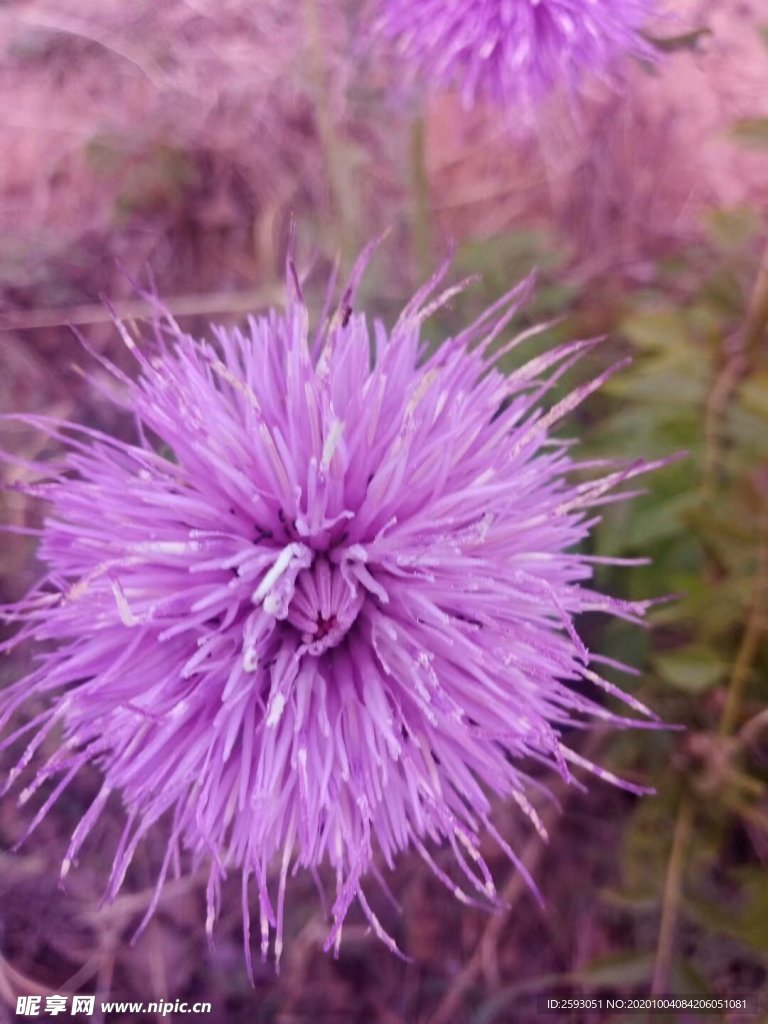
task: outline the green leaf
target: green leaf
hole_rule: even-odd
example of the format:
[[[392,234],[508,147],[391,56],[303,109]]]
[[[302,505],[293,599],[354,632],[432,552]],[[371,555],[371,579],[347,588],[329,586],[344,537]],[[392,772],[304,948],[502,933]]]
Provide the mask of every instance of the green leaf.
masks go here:
[[[509,1007],[522,997],[534,994],[545,994],[563,986],[566,982],[566,976],[555,974],[549,974],[527,979],[502,988],[489,999],[481,1004],[471,1018],[471,1024],[497,1024],[501,1020],[509,1019]]]
[[[660,902],[659,893],[652,894],[630,893],[614,889],[605,889],[600,894],[600,902],[609,907],[632,912],[636,914],[657,914]]]
[[[654,957],[650,954],[625,954],[596,960],[579,972],[543,975],[521,981],[505,987],[483,1003],[471,1018],[472,1024],[497,1024],[510,1019],[509,1007],[524,996],[546,995],[558,990],[602,988],[622,990],[647,983],[652,973]]]
[[[762,417],[768,427],[768,371],[763,370],[752,373],[749,379],[742,384],[741,391],[741,399],[746,409]]]
[[[687,914],[705,928],[731,936],[754,950],[768,953],[768,886],[764,869],[749,867],[733,873],[731,877],[740,883],[739,901],[742,909],[735,913],[707,901],[687,898],[685,904]]]
[[[711,689],[723,680],[727,667],[722,663],[714,652],[704,647],[693,647],[683,650],[658,656],[653,660],[653,664],[660,678],[680,690],[693,695],[703,693]]]
[[[682,310],[674,308],[663,308],[646,311],[639,310],[625,317],[621,326],[623,332],[636,347],[650,351],[666,350],[688,344],[688,334],[686,322]]]
[[[622,894],[630,898],[649,897],[660,899],[667,866],[676,811],[676,796],[669,787],[654,798],[645,800],[639,804],[625,827],[622,843]]]
[[[761,149],[768,148],[768,118],[759,117],[745,118],[736,121],[732,129],[732,135],[735,140],[747,146]]]
[[[645,36],[652,45],[662,52],[674,52],[687,50],[696,52],[699,48],[699,42],[713,33],[707,26],[684,33],[667,37],[657,37],[649,34]]]
[[[587,987],[611,987],[621,989],[641,984],[649,980],[653,969],[654,958],[652,954],[620,954],[597,959],[593,961],[583,969],[569,975],[568,980]]]
[[[694,506],[697,499],[695,494],[686,493],[664,498],[659,498],[646,507],[637,506],[631,522],[625,526],[620,550],[646,551],[650,546],[659,544],[662,540],[679,537],[681,530],[685,528],[686,515]]]
[[[730,251],[740,251],[753,240],[760,230],[760,219],[755,210],[749,207],[744,206],[713,210],[707,217],[710,236],[722,249]]]
[[[696,362],[686,359],[687,353],[677,352],[668,357],[649,360],[632,372],[614,377],[604,385],[604,393],[650,405],[669,404],[699,405],[705,400],[708,381],[706,362],[699,357]]]
[[[743,911],[736,921],[731,933],[752,948],[768,953],[768,886],[764,869],[749,867],[736,873],[742,884]]]

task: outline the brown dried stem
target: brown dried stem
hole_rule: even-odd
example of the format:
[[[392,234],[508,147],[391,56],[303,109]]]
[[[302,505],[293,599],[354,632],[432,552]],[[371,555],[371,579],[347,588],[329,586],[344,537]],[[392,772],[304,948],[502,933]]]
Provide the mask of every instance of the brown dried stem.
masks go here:
[[[83,326],[108,322],[115,317],[121,320],[149,318],[157,314],[157,306],[147,300],[137,299],[116,303],[112,311],[104,304],[90,304],[59,308],[0,312],[0,331],[17,331],[70,326]],[[265,308],[281,298],[278,288],[265,288],[230,293],[221,292],[204,295],[182,295],[163,300],[163,308],[175,316],[195,316],[200,315],[253,312]]]
[[[345,157],[333,111],[321,18],[317,0],[303,0],[305,25],[307,31],[317,126],[324,153],[331,196],[331,213],[335,223],[335,229],[343,265],[350,261],[354,248],[355,203]]]

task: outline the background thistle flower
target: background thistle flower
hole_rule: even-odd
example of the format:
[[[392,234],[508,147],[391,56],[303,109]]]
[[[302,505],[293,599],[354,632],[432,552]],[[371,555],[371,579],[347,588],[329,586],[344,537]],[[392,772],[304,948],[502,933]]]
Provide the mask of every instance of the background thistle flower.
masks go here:
[[[351,309],[352,291],[368,257],[364,253],[339,312],[309,337],[308,314],[293,270],[287,310],[249,320],[246,330],[213,328],[213,341],[196,341],[165,316],[152,344],[139,344],[121,327],[141,371],[135,382],[111,366],[138,426],[131,444],[85,427],[42,417],[21,417],[65,446],[56,462],[31,464],[42,479],[27,488],[50,504],[38,551],[47,573],[29,595],[5,611],[22,626],[6,648],[28,639],[43,645],[35,669],[1,695],[1,725],[33,694],[48,704],[4,742],[34,734],[7,784],[11,785],[56,725],[67,737],[23,793],[25,800],[53,776],[60,780],[30,822],[33,829],[82,766],[93,762],[103,773],[103,787],[73,833],[61,872],[66,876],[112,791],[120,794],[128,815],[107,892],[117,894],[141,837],[163,819],[169,839],[148,921],[169,872],[179,872],[182,849],[210,865],[207,927],[213,927],[227,870],[242,870],[245,944],[249,956],[249,879],[256,881],[264,957],[273,927],[279,960],[288,868],[330,865],[337,877],[328,947],[338,946],[347,909],[356,900],[378,936],[395,949],[365,895],[365,879],[376,855],[391,868],[397,854],[412,846],[461,900],[496,898],[479,846],[482,832],[489,831],[515,863],[518,857],[492,823],[490,794],[513,799],[543,833],[528,796],[527,759],[554,767],[567,781],[575,763],[633,791],[643,791],[586,762],[562,740],[563,729],[595,719],[630,724],[581,691],[580,682],[617,695],[579,638],[572,617],[590,610],[638,620],[647,605],[613,600],[590,589],[591,560],[576,550],[595,521],[593,509],[621,497],[616,488],[651,464],[579,463],[551,429],[606,379],[609,370],[544,410],[543,396],[595,342],[576,341],[542,354],[505,378],[488,353],[531,289],[527,280],[429,356],[420,341],[421,324],[456,288],[434,297],[441,273],[413,298],[390,332]],[[450,843],[460,884],[435,862],[428,845]],[[276,903],[267,881],[271,864],[279,865]],[[598,475],[588,483],[571,478],[590,469]]]
[[[537,100],[558,83],[575,90],[585,75],[606,75],[629,53],[648,56],[653,52],[640,33],[655,6],[653,0],[460,0],[379,0],[373,33],[393,41],[407,77],[432,89],[457,88],[467,106],[483,100],[514,107],[513,114],[520,116],[528,102]]]

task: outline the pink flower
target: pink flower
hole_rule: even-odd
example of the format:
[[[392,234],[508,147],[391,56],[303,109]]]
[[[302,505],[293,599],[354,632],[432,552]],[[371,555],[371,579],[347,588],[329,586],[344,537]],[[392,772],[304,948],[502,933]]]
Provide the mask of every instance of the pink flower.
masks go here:
[[[616,487],[650,466],[578,462],[550,430],[604,381],[607,372],[546,410],[547,391],[595,342],[572,342],[541,355],[505,378],[488,353],[530,290],[528,280],[429,356],[420,341],[421,324],[455,289],[433,298],[439,275],[408,304],[391,330],[351,309],[351,290],[337,313],[310,338],[307,312],[294,274],[287,308],[249,321],[245,330],[212,328],[213,340],[195,340],[165,316],[152,342],[137,343],[121,328],[140,369],[135,382],[110,366],[137,427],[131,444],[84,426],[37,416],[20,418],[51,435],[64,449],[55,461],[34,464],[40,480],[26,488],[50,506],[38,547],[46,573],[30,594],[4,612],[21,627],[5,648],[30,640],[39,646],[34,670],[0,694],[0,726],[30,697],[46,706],[5,741],[33,734],[9,787],[55,726],[64,730],[61,746],[38,771],[25,797],[55,776],[59,780],[29,825],[33,829],[82,766],[92,762],[103,772],[103,788],[75,830],[62,867],[65,876],[112,792],[120,794],[128,816],[107,891],[116,895],[140,840],[161,821],[169,840],[149,918],[169,872],[178,873],[184,848],[194,863],[209,862],[208,927],[217,915],[222,880],[231,868],[242,871],[245,943],[250,958],[248,882],[256,880],[263,956],[275,929],[275,957],[280,957],[287,870],[331,866],[337,881],[328,948],[338,944],[348,907],[356,900],[378,935],[394,949],[367,900],[366,885],[375,855],[391,868],[398,855],[412,846],[461,899],[494,899],[493,882],[478,847],[485,829],[517,860],[491,821],[491,795],[513,799],[538,827],[527,793],[529,762],[548,764],[568,780],[571,763],[623,784],[569,749],[563,731],[593,719],[633,725],[579,689],[584,682],[646,710],[603,679],[574,627],[574,616],[590,610],[637,620],[647,605],[608,598],[591,589],[592,562],[580,551],[600,505],[619,499]],[[447,841],[455,852],[457,882],[439,868],[428,848]],[[279,865],[276,904],[267,884],[271,865]]]
[[[456,88],[468,106],[485,99],[512,108],[515,114],[532,101],[536,101],[560,82],[569,90],[577,89],[585,75],[603,76],[614,69],[628,53],[649,57],[653,51],[640,32],[657,6],[656,0],[376,0],[371,36],[392,41],[407,77],[433,90]]]

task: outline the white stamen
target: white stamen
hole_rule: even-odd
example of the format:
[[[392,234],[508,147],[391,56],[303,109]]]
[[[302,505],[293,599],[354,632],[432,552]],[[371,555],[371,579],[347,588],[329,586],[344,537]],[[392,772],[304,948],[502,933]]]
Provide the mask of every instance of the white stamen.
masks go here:
[[[139,620],[132,611],[120,582],[116,579],[111,579],[111,585],[112,591],[116,602],[120,619],[123,624],[128,627],[132,627],[138,624]]]
[[[321,468],[324,472],[328,469],[338,443],[342,436],[344,429],[344,422],[336,419],[332,423],[324,444],[321,462]]]
[[[266,724],[271,728],[276,726],[282,716],[285,704],[285,696],[277,693],[271,702]]]
[[[265,597],[288,568],[293,560],[303,554],[306,549],[303,545],[296,543],[291,543],[282,550],[272,567],[265,575],[252,596],[253,604],[259,604]]]

